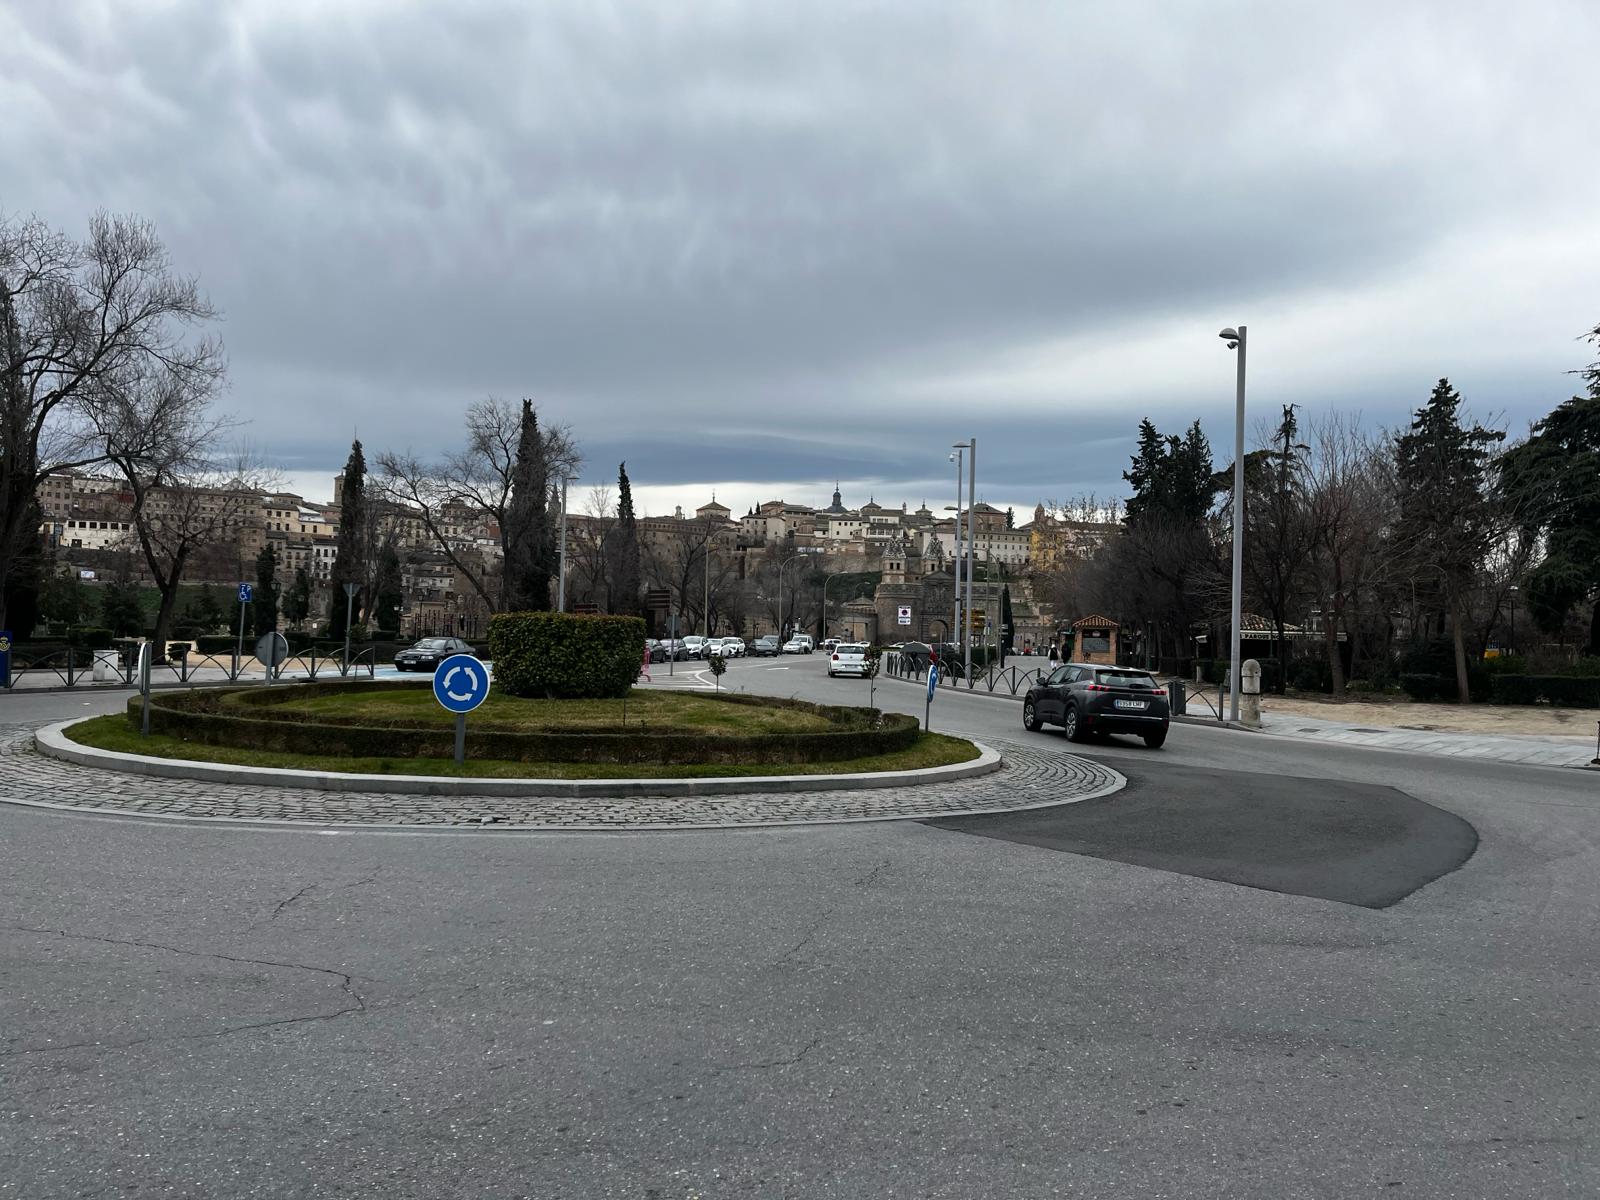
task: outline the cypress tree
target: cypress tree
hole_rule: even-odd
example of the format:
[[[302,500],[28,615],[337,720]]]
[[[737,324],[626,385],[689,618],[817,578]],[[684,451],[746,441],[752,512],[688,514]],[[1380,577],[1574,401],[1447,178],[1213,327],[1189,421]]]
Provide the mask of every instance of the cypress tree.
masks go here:
[[[361,583],[366,577],[365,544],[366,510],[365,492],[366,467],[361,441],[353,440],[351,451],[344,469],[340,510],[340,523],[336,553],[331,575],[329,637],[343,638],[346,626],[347,600],[344,583]],[[356,619],[360,619],[365,598],[358,595],[353,611]]]
[[[610,598],[609,611],[619,615],[638,615],[640,596],[640,551],[637,523],[625,462],[619,465],[619,496],[616,522],[607,534],[606,563]]]
[[[553,536],[550,528],[548,471],[543,440],[531,400],[523,400],[519,439],[513,466],[511,501],[506,514],[503,604],[506,611],[545,611],[550,609],[550,581],[553,563]]]
[[[269,541],[256,558],[256,586],[254,590],[253,619],[255,636],[259,637],[276,629],[278,624],[279,592],[277,580],[277,555],[274,547]]]

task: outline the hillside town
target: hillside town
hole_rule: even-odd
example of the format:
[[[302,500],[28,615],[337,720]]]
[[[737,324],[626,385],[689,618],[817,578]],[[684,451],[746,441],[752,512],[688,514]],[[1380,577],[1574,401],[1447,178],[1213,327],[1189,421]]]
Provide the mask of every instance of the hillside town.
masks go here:
[[[1027,522],[985,502],[937,515],[926,503],[885,506],[872,497],[858,507],[847,507],[837,486],[825,508],[773,499],[738,515],[713,497],[691,513],[637,517],[643,591],[652,599],[648,616],[659,628],[753,637],[799,629],[866,640],[949,639],[954,568],[969,520],[972,559],[994,623],[999,623],[1002,587],[1014,614],[1007,631],[1016,645],[1045,643],[1055,618],[1034,599],[1034,572],[1092,556],[1119,529],[1114,521],[1074,520],[1038,505]],[[329,630],[338,564],[345,477],[340,473],[326,502],[289,492],[230,487],[150,492],[148,524],[155,529],[183,524],[191,507],[209,520],[186,562],[184,585],[230,593],[241,581],[264,586],[258,564],[269,561],[278,596],[306,592],[303,614],[289,614],[285,628],[314,635]],[[443,634],[484,637],[492,607],[470,581],[499,576],[503,569],[504,533],[495,514],[456,499],[430,513],[378,493],[365,520],[372,545],[395,552],[400,567],[396,627],[372,631],[403,639]],[[50,473],[38,488],[40,539],[58,575],[76,581],[89,595],[113,580],[153,586],[153,573],[140,552],[134,494],[125,482],[87,469]],[[555,513],[555,523],[565,528],[564,592],[556,601],[580,613],[611,608],[604,547],[618,519],[600,495],[582,512]],[[786,560],[797,565],[784,574],[789,618],[779,616],[777,572]],[[826,595],[826,576],[844,577],[850,585]],[[180,636],[208,632],[178,624]]]

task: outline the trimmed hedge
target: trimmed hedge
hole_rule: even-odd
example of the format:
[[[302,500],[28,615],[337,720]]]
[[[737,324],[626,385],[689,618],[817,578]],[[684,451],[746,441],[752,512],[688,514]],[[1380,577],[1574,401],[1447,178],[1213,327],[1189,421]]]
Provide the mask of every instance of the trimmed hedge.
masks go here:
[[[564,729],[559,732],[516,732],[474,728],[469,717],[466,748],[472,757],[499,761],[692,764],[751,764],[834,761],[883,755],[911,748],[919,738],[919,721],[911,716],[734,694],[702,697],[713,702],[806,709],[827,718],[836,728],[818,732],[741,735],[708,735],[680,730],[649,731],[612,726]],[[272,712],[299,697],[423,685],[342,682],[268,688],[214,689],[155,693],[151,699],[151,730],[197,743],[312,755],[383,758],[454,758],[454,730],[446,726],[372,726],[319,719],[312,724],[299,711]],[[138,727],[141,697],[128,701],[128,720]]]
[[[1528,705],[1544,703],[1557,706],[1591,708],[1600,708],[1600,677],[1508,675],[1496,675],[1493,680],[1493,698],[1496,703],[1512,705]]]
[[[489,645],[497,689],[521,697],[561,699],[618,698],[626,695],[638,677],[646,633],[645,621],[637,617],[586,615],[545,612],[496,614],[490,622]]]

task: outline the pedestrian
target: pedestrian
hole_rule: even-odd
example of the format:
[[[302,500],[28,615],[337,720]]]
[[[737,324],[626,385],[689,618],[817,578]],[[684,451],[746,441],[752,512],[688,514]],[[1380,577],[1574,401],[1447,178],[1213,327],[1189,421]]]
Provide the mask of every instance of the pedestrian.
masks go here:
[[[652,682],[650,671],[651,659],[651,652],[647,641],[643,648],[643,656],[640,670],[640,674],[645,682]]]
[[[1048,659],[1051,664],[1055,663],[1057,659],[1057,649],[1053,640],[1049,646]]]

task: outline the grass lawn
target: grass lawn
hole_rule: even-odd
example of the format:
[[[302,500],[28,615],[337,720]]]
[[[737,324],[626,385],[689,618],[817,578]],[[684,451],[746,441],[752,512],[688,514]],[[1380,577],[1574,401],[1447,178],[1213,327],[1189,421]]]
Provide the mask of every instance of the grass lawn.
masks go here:
[[[823,716],[803,710],[722,702],[691,694],[634,689],[626,700],[561,700],[527,699],[494,692],[468,717],[471,728],[523,731],[620,726],[654,732],[679,729],[703,735],[820,732],[833,728]],[[455,718],[438,704],[430,688],[389,686],[369,692],[310,696],[274,706],[261,715],[297,713],[315,722],[335,719],[343,723],[451,728]]]
[[[975,746],[966,740],[924,732],[910,749],[881,757],[817,763],[754,765],[676,765],[506,762],[469,760],[459,768],[449,759],[367,759],[321,757],[203,745],[155,733],[144,739],[130,726],[126,714],[113,714],[86,721],[66,731],[70,739],[84,745],[117,752],[236,765],[300,769],[332,773],[432,775],[448,777],[539,778],[551,779],[732,777],[792,774],[837,774],[916,769],[970,761],[979,755]],[[664,696],[660,699],[690,700],[695,697]],[[428,693],[428,702],[438,708]]]

